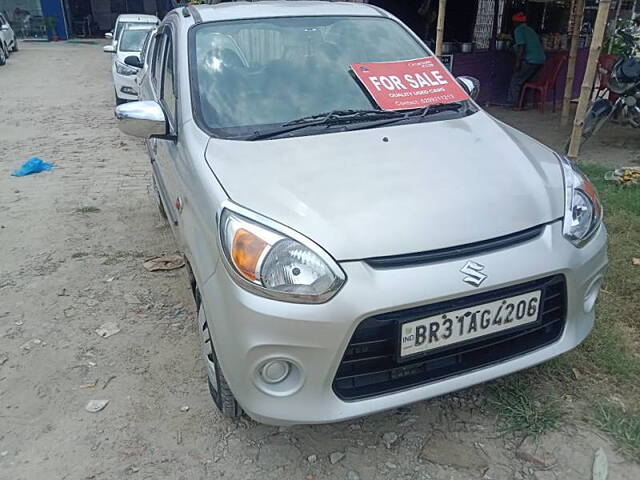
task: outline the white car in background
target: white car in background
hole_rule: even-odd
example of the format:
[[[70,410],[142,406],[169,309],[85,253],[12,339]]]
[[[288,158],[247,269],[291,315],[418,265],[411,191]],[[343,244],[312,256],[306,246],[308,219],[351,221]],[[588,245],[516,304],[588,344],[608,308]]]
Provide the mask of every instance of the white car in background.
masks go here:
[[[16,36],[6,17],[2,14],[0,14],[0,51],[0,65],[4,65],[11,52],[15,52],[18,51],[18,45]]]
[[[136,82],[136,77],[142,65],[140,62],[140,54],[146,39],[155,26],[146,24],[135,24],[127,27],[122,32],[116,46],[105,46],[103,51],[114,54],[112,65],[112,72],[114,83],[115,96],[116,104],[119,105],[128,101],[138,99],[138,88]]]
[[[123,31],[131,25],[147,25],[151,28],[158,26],[161,21],[155,15],[139,14],[122,14],[117,17],[113,30],[105,34],[105,38],[112,40],[112,46],[115,48]]]

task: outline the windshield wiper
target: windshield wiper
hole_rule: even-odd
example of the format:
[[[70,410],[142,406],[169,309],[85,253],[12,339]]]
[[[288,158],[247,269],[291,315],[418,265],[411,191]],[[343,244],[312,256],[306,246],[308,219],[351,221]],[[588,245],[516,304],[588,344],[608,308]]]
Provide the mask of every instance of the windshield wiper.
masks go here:
[[[465,105],[461,102],[452,102],[450,103],[443,103],[431,105],[423,108],[419,116],[421,117],[425,117],[429,115],[434,114],[440,113],[444,111],[458,111]]]
[[[401,112],[377,110],[334,110],[334,111],[322,113],[293,120],[272,129],[264,131],[258,131],[244,139],[251,141],[270,138],[306,128],[317,126],[337,124],[341,124],[345,122],[375,120],[381,118],[394,119],[403,118],[404,114]]]
[[[356,130],[377,127],[396,123],[413,118],[419,118],[445,111],[458,111],[463,106],[463,102],[455,102],[433,105],[407,111],[363,110],[336,110],[304,117],[287,122],[270,130],[260,131],[246,137],[245,140],[252,141],[266,139],[311,127],[357,123],[354,127],[349,125],[348,130]],[[368,123],[360,125],[363,121]]]
[[[394,112],[397,113],[401,113],[401,115],[392,117],[387,119],[361,125],[356,125],[346,128],[350,131],[373,128],[399,123],[405,120],[414,119],[418,118],[419,119],[429,116],[429,115],[441,113],[447,111],[459,111],[463,104],[460,102],[449,103],[437,104],[424,107],[403,112]]]
[[[332,121],[336,121],[347,120],[368,118],[391,117],[403,116],[402,112],[379,110],[362,110],[348,109],[346,110],[335,110],[306,117],[290,121],[282,125],[283,127],[288,126],[303,124],[317,120],[321,120],[323,124]]]

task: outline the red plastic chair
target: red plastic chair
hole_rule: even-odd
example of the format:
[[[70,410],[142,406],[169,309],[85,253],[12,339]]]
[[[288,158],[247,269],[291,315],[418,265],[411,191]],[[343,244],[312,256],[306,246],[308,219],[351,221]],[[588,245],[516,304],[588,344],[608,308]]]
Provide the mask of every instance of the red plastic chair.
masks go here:
[[[566,59],[566,55],[555,55],[548,59],[533,81],[528,82],[523,85],[520,97],[518,108],[521,109],[524,107],[524,103],[527,90],[532,90],[538,94],[539,102],[534,102],[534,106],[537,103],[540,112],[544,114],[544,107],[549,91],[553,91],[553,106],[552,111],[555,112],[556,100],[556,83],[561,69]]]
[[[600,98],[604,96],[608,89],[608,83],[614,66],[618,57],[614,55],[600,55],[598,62],[598,65],[596,79],[597,79],[595,88],[596,92],[596,98]]]

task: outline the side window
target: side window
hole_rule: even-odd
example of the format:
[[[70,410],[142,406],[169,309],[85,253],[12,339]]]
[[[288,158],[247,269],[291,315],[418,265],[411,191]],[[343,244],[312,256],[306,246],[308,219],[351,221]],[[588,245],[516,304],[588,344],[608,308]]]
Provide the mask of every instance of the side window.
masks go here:
[[[165,45],[166,43],[164,68],[162,74],[162,92],[161,97],[169,115],[171,118],[176,119],[176,96],[174,76],[174,58],[172,44],[172,40],[170,36],[166,36]]]
[[[153,53],[152,54],[153,62],[151,66],[152,75],[152,82],[155,88],[156,94],[160,91],[163,54],[164,52],[164,43],[165,35],[158,35],[156,39]]]
[[[145,57],[144,61],[146,66],[148,70],[152,68],[152,61],[155,49],[156,41],[156,36],[152,33],[149,40],[149,44],[145,53]]]

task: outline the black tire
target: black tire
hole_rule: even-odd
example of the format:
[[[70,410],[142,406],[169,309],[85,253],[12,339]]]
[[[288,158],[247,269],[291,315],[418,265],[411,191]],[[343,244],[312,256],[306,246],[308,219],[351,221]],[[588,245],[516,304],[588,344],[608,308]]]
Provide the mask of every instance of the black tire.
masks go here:
[[[119,105],[121,105],[127,102],[127,100],[119,98],[115,89],[114,90],[115,102],[116,106]]]
[[[0,66],[2,66],[6,64],[6,57],[3,49],[1,47],[0,50]]]
[[[224,417],[233,418],[241,416],[243,411],[232,392],[222,372],[216,355],[207,321],[204,315],[204,306],[200,304],[198,310],[198,324],[201,330],[201,337],[203,341],[203,353],[204,359],[207,365],[207,377],[210,393],[214,403]]]
[[[12,49],[13,52],[17,52],[19,51],[18,42],[17,38],[14,38],[14,43]]]

